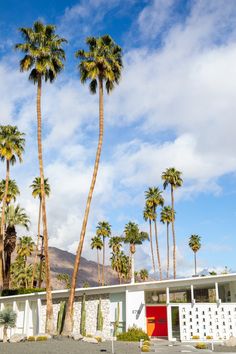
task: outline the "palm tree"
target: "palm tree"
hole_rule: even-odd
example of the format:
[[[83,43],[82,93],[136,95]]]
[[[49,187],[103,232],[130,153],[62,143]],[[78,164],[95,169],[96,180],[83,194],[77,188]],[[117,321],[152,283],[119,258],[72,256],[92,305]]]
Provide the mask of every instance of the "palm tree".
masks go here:
[[[117,273],[120,284],[121,282],[121,263],[123,255],[124,255],[122,251],[121,250],[123,238],[119,236],[114,236],[110,238],[109,242],[109,246],[112,250],[111,264],[113,271],[114,269]]]
[[[24,208],[21,208],[19,204],[17,206],[11,205],[7,206],[5,215],[6,217],[5,223],[6,225],[6,235],[4,241],[4,251],[5,265],[4,286],[5,290],[9,288],[10,276],[11,256],[15,249],[17,233],[16,232],[16,226],[20,226],[26,228],[24,229],[29,230],[29,226],[30,222],[29,218],[26,213]]]
[[[22,163],[22,157],[24,150],[25,143],[24,134],[20,132],[16,126],[5,125],[7,126],[0,126],[0,158],[2,161],[6,161],[6,172],[5,187],[5,191],[2,202],[1,224],[0,237],[0,290],[2,286],[4,279],[4,271],[3,254],[3,250],[5,234],[5,210],[7,202],[8,188],[10,176],[10,165],[14,165],[18,159]]]
[[[6,205],[9,205],[12,200],[15,202],[18,195],[20,195],[20,192],[15,180],[13,180],[9,179],[8,186],[8,191],[6,199]],[[2,202],[4,197],[6,186],[6,181],[4,178],[0,183],[0,202]]]
[[[160,255],[158,237],[157,228],[157,224],[156,220],[157,216],[156,214],[156,210],[158,206],[163,206],[164,204],[164,199],[162,195],[162,191],[160,191],[158,187],[149,187],[147,191],[145,191],[145,195],[147,207],[151,209],[153,213],[153,217],[155,234],[156,244],[156,248],[158,264],[159,274],[160,276],[160,280],[162,280],[162,274],[161,259]]]
[[[109,35],[106,35],[98,38],[92,37],[87,38],[86,42],[89,47],[89,51],[79,50],[77,51],[76,55],[80,60],[79,68],[81,80],[82,83],[86,83],[89,79],[90,83],[89,86],[92,94],[96,94],[98,85],[99,97],[99,137],[93,174],[86,205],[79,243],[77,250],[72,278],[72,285],[66,313],[66,318],[63,333],[65,335],[69,335],[72,333],[73,325],[73,308],[77,275],[86,231],[87,224],[92,198],[97,176],[101,153],[103,140],[104,126],[104,85],[108,94],[114,89],[115,85],[119,83],[122,67],[121,48],[117,45],[115,43]]]
[[[65,285],[66,289],[70,289],[71,285],[70,277],[69,274],[65,273],[59,273],[56,278],[61,282],[63,282]]]
[[[11,279],[11,287],[15,289],[16,288],[28,288],[30,287],[30,283],[32,276],[32,264],[26,264],[25,266],[25,258],[22,256],[17,255],[15,262],[14,261],[11,265],[10,272],[11,276],[10,281]]]
[[[133,222],[130,222],[125,225],[124,235],[125,233],[124,242],[129,244],[130,245],[131,263],[131,283],[134,283],[135,279],[134,278],[134,255],[136,251],[136,245],[140,245],[146,240],[148,240],[148,234],[145,232],[140,231],[138,225]]]
[[[39,208],[38,221],[37,240],[35,251],[35,255],[34,259],[32,277],[31,283],[31,287],[33,288],[35,277],[37,262],[38,249],[40,240],[41,217],[42,207],[42,200],[41,185],[41,181],[40,177],[35,177],[30,187],[32,188],[32,196],[35,198],[39,197]],[[50,193],[50,186],[48,182],[48,178],[44,178],[44,186],[45,196],[49,197]]]
[[[28,236],[24,236],[20,238],[19,237],[19,242],[17,245],[17,252],[18,256],[23,258],[24,260],[24,264],[26,267],[27,263],[27,258],[33,254],[35,244],[34,243],[32,237]]]
[[[7,341],[7,329],[15,327],[16,324],[17,314],[16,312],[9,308],[6,308],[1,311],[0,312],[0,326],[3,326],[3,343],[6,343]]]
[[[91,239],[91,248],[93,251],[94,247],[97,251],[97,259],[98,275],[98,285],[100,285],[100,280],[101,282],[100,275],[100,265],[99,252],[103,247],[103,243],[100,236],[97,235],[95,236]]]
[[[143,213],[143,217],[145,221],[149,221],[149,234],[150,242],[151,252],[152,262],[153,270],[154,274],[156,270],[155,267],[155,262],[153,246],[152,233],[152,221],[156,220],[155,219],[155,214],[152,207],[151,209],[146,202],[145,207]]]
[[[175,212],[173,213],[172,209],[170,206],[166,206],[162,209],[161,214],[161,218],[160,220],[162,223],[167,225],[167,279],[169,279],[170,258],[170,254],[169,237],[169,224],[172,222],[173,214],[175,218]]]
[[[147,279],[148,281],[149,275],[147,269],[141,269],[139,273],[141,280],[145,282]]]
[[[111,226],[108,222],[104,221],[100,221],[102,222],[98,222],[98,224],[96,228],[96,234],[101,237],[102,237],[103,245],[103,258],[102,275],[102,284],[104,287],[105,281],[104,271],[105,263],[105,240],[111,236]]]
[[[175,225],[175,220],[174,213],[175,209],[174,204],[174,190],[177,188],[182,186],[183,182],[183,181],[181,177],[182,172],[179,171],[172,167],[173,168],[167,168],[162,174],[163,186],[165,190],[169,184],[171,187],[171,200],[172,214],[173,212],[172,219],[172,223],[171,221],[172,226],[173,246],[173,267],[174,279],[176,279],[176,246]]]
[[[200,250],[201,246],[201,237],[198,235],[194,234],[190,236],[189,241],[189,246],[192,250],[194,253],[194,263],[195,273],[195,277],[197,274],[197,264],[196,255],[199,250]]]
[[[67,41],[63,38],[60,38],[55,32],[57,26],[51,25],[45,25],[40,21],[36,21],[31,28],[19,28],[25,43],[16,44],[16,49],[21,51],[24,55],[23,59],[20,62],[20,71],[30,71],[29,80],[37,85],[37,127],[38,149],[38,155],[41,185],[42,207],[43,235],[44,239],[45,253],[46,281],[46,297],[47,301],[46,322],[46,332],[50,334],[54,334],[53,310],[51,289],[50,264],[48,246],[48,232],[47,227],[46,204],[44,185],[44,170],[43,163],[42,140],[42,127],[41,104],[41,100],[42,84],[43,80],[52,83],[63,69],[64,67],[65,53],[61,46]]]
[[[126,282],[129,279],[130,275],[131,267],[130,262],[130,258],[127,254],[126,256],[123,251],[121,251],[118,258],[119,261],[118,264],[120,276],[120,281],[122,277]]]

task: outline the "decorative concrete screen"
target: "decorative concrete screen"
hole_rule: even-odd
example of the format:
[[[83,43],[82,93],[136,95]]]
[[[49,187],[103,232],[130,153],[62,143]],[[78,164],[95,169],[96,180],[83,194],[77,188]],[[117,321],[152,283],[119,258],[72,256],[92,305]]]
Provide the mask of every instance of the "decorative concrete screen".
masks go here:
[[[195,339],[214,339],[214,340],[227,339],[231,336],[236,336],[236,303],[218,304],[220,305],[208,303],[210,304],[180,304],[179,307],[180,333],[180,339],[183,341]]]

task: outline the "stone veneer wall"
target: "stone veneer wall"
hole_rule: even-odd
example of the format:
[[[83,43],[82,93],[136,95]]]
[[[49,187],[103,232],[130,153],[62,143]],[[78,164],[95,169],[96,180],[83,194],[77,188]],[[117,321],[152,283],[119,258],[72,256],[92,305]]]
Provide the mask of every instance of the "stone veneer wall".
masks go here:
[[[103,334],[106,338],[110,337],[110,302],[109,295],[86,295],[86,333],[88,334],[95,335],[97,328],[97,313],[99,301],[99,298],[101,298],[102,311],[104,320],[103,327]],[[81,309],[82,296],[76,296],[74,306],[74,328],[73,333],[80,333],[80,329]],[[41,315],[40,332],[44,333],[45,329],[46,311],[46,301],[43,299],[41,307]],[[60,301],[66,301],[67,299],[60,298],[62,299],[54,299],[53,303],[54,323],[56,328],[57,321],[57,317],[60,306]]]

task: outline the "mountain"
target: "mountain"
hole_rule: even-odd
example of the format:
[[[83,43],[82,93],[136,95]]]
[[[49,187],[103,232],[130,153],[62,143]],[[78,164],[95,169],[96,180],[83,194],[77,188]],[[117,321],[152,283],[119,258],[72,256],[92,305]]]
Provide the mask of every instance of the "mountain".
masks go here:
[[[66,273],[71,277],[72,275],[75,257],[75,255],[67,251],[65,251],[55,247],[49,247],[50,258],[52,281],[52,285],[53,289],[63,289],[65,286],[65,284],[56,278],[59,273]],[[97,286],[97,263],[93,261],[90,261],[83,257],[81,257],[81,260],[78,274],[77,283],[77,287],[82,287],[86,281],[90,286]],[[113,271],[110,266],[105,266],[105,278],[106,284],[118,284],[117,276],[116,272]]]

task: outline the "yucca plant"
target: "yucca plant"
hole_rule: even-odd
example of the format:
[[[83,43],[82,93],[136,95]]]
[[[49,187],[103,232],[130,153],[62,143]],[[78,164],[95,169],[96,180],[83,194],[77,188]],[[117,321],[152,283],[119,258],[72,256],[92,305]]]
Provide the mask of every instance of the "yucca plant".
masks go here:
[[[3,343],[6,343],[7,341],[7,329],[15,327],[16,323],[16,320],[17,316],[16,312],[11,309],[7,308],[1,311],[0,312],[0,326],[3,326]]]

